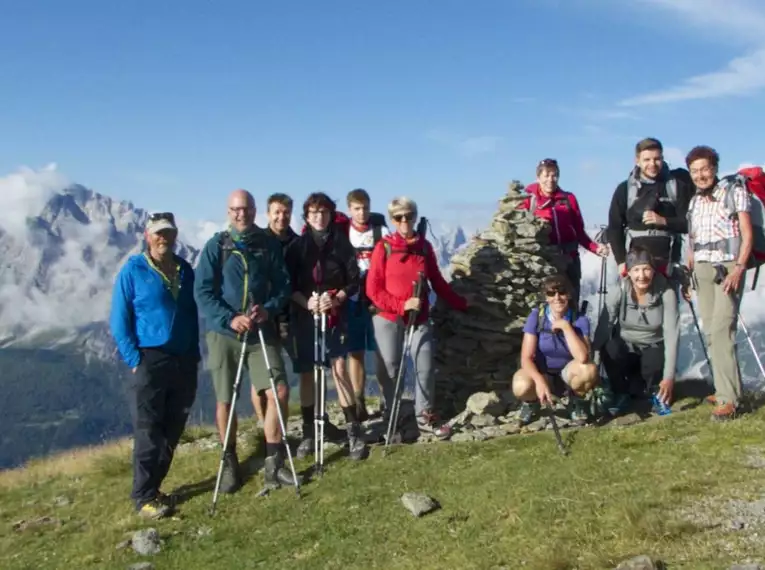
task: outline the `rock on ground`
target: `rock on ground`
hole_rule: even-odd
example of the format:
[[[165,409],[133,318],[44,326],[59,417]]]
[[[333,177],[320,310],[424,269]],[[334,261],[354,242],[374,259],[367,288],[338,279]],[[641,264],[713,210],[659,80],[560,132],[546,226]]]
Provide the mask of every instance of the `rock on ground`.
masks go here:
[[[422,493],[408,492],[401,495],[401,502],[414,516],[419,517],[438,509],[440,507],[439,503],[432,498]]]
[[[625,561],[618,565],[615,570],[658,570],[658,567],[650,557],[645,555],[641,555]]]
[[[140,555],[151,555],[158,554],[161,550],[159,533],[156,529],[152,528],[137,531],[132,535],[131,543],[133,550]]]
[[[130,565],[127,570],[154,570],[154,567],[155,568],[153,564],[149,562],[141,562]]]

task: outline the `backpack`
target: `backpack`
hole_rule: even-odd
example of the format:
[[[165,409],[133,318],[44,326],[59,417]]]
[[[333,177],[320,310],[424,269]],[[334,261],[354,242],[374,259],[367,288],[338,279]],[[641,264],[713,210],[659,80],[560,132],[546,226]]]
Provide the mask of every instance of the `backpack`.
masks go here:
[[[729,210],[734,211],[733,193],[728,191],[735,185],[739,185],[748,191],[751,202],[750,214],[752,226],[753,238],[752,252],[747,264],[747,269],[755,269],[752,285],[752,291],[756,288],[760,267],[765,261],[765,173],[762,167],[755,166],[742,168],[737,173],[723,177],[720,181],[727,190],[723,199]],[[727,247],[731,251],[737,247],[739,238],[735,238],[732,240],[728,240]],[[688,208],[689,216],[696,202],[698,195],[693,195]]]
[[[563,197],[557,199],[556,202],[565,202],[566,207],[570,212],[573,208],[569,196],[570,194],[562,190],[559,191],[563,193]],[[535,194],[530,194],[530,199],[528,211],[533,215],[537,208],[538,196]],[[554,207],[555,203],[551,206]]]
[[[225,264],[234,251],[238,249],[229,231],[222,231],[218,237],[218,263],[214,273],[214,290],[220,292],[222,284],[222,272]],[[266,269],[267,274],[270,270],[270,257],[267,247],[259,247],[261,240],[269,239],[265,233],[261,236],[258,236],[258,244],[248,244],[246,251],[248,253],[262,252],[267,262]]]
[[[545,312],[547,304],[546,302],[542,302],[538,308],[537,337],[543,332],[553,332],[544,328],[547,320]],[[586,314],[589,302],[585,300],[581,304],[579,310],[575,315],[573,310],[571,308],[567,313],[571,320],[572,326],[578,319]]]
[[[627,309],[627,303],[632,291],[632,283],[628,277],[622,277],[620,280],[621,295],[619,309],[615,315],[612,318],[611,325],[619,325],[620,315],[622,320],[626,319]],[[654,281],[663,279],[667,287],[671,286],[670,280],[662,273],[658,271],[655,271],[654,276]],[[658,294],[658,302],[651,306],[663,306],[663,296]],[[661,286],[661,281],[658,282]]]
[[[628,212],[638,199],[638,194],[642,185],[639,179],[638,167],[634,167],[627,179],[627,203],[625,213]],[[631,242],[636,237],[656,236],[663,237],[675,238],[676,234],[665,229],[655,228],[644,230],[634,230],[627,228],[627,234]],[[664,186],[666,195],[672,205],[677,206],[678,197],[677,181],[668,168],[663,173],[667,178]]]

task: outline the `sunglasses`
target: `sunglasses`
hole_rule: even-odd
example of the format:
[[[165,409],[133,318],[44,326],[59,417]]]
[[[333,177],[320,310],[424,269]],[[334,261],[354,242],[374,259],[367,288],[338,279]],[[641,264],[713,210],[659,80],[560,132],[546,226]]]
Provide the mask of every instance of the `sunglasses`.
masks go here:
[[[541,160],[538,164],[538,166],[543,166],[547,167],[558,168],[558,165],[557,160],[548,158]]]
[[[175,219],[173,213],[169,212],[162,212],[160,213],[153,213],[149,215],[148,220],[151,222],[157,222],[161,220],[169,221],[173,225],[175,225]]]
[[[392,218],[395,222],[399,223],[405,220],[409,222],[413,221],[415,216],[411,213],[407,213],[405,214],[400,214],[392,216]]]
[[[568,292],[556,289],[554,290],[550,290],[545,292],[546,296],[551,298],[556,296],[556,295],[560,297],[568,297]]]

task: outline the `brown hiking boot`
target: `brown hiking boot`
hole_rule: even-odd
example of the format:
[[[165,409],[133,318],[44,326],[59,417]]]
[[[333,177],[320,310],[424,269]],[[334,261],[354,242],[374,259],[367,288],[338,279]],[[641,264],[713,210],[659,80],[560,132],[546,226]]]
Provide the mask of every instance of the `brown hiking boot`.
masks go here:
[[[737,408],[735,404],[729,402],[727,403],[716,403],[714,408],[712,412],[712,419],[718,421],[723,421],[732,419],[736,416],[737,412]]]

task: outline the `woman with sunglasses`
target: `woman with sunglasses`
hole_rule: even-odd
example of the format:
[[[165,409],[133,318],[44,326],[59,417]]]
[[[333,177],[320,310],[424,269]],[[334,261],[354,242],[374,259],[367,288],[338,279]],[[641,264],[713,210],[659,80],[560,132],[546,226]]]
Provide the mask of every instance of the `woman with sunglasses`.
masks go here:
[[[585,404],[581,398],[594,388],[598,380],[598,372],[596,366],[590,362],[590,345],[589,341],[590,323],[586,316],[577,314],[576,305],[573,301],[571,283],[565,275],[554,275],[546,278],[541,285],[545,300],[541,307],[532,310],[525,324],[520,358],[521,366],[514,376],[512,384],[513,393],[522,403],[519,417],[521,424],[528,424],[539,413],[541,405],[552,405],[552,397],[569,396],[569,411],[572,421],[581,422],[587,419]]]
[[[633,399],[641,399],[647,396],[652,397],[654,411],[662,415],[668,413],[672,397],[679,340],[679,316],[677,296],[672,285],[663,274],[657,271],[655,259],[645,247],[632,246],[626,257],[627,276],[622,279],[619,287],[612,287],[600,317],[592,344],[598,349],[615,399],[608,407],[612,416],[626,412]]]
[[[425,236],[416,233],[417,207],[415,202],[405,197],[395,198],[389,205],[388,212],[395,230],[378,242],[372,254],[366,282],[366,294],[377,310],[373,320],[376,343],[391,382],[384,388],[386,405],[385,422],[393,406],[395,386],[399,366],[404,366],[402,354],[407,312],[416,311],[415,327],[409,356],[414,365],[415,391],[415,409],[419,431],[432,433],[441,440],[452,435],[449,426],[441,423],[434,409],[433,333],[429,318],[429,283],[438,296],[454,309],[462,311],[467,310],[467,301],[453,291],[441,274],[433,248]],[[415,285],[419,281],[421,285],[420,295],[415,295]]]
[[[558,186],[560,171],[557,161],[553,159],[544,159],[537,165],[536,172],[537,180],[525,189],[529,196],[518,208],[530,210],[534,216],[551,223],[550,243],[559,246],[561,252],[571,257],[565,272],[573,287],[573,302],[576,306],[579,301],[581,281],[581,261],[579,255],[580,246],[602,257],[607,257],[610,252],[608,245],[598,244],[591,239],[585,230],[582,214],[576,197]]]

